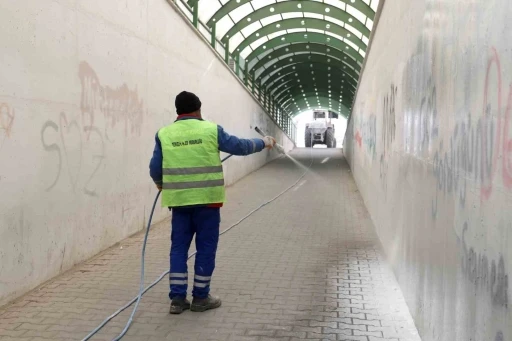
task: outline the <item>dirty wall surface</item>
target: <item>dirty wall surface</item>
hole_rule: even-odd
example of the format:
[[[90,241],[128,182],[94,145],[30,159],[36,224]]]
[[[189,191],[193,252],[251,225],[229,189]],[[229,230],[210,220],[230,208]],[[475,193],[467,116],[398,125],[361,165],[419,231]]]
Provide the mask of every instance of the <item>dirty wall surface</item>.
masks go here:
[[[157,130],[175,119],[174,98],[182,89],[194,92],[202,99],[204,118],[220,123],[227,132],[244,137],[259,137],[252,129],[256,124],[274,136],[289,150],[294,145],[275,125],[223,64],[171,6],[164,0],[147,1],[95,0],[28,0],[22,1],[0,0],[0,306],[8,301],[145,227],[156,191],[149,174],[149,164]],[[266,151],[253,156],[232,158],[225,163],[226,181],[229,185],[277,156]],[[167,209],[157,209],[156,222],[169,215]]]
[[[509,277],[512,272],[512,22],[512,2],[505,0],[484,1],[388,0],[384,6],[347,132],[345,150],[356,180],[402,288],[423,340],[495,341],[512,340],[512,318]]]

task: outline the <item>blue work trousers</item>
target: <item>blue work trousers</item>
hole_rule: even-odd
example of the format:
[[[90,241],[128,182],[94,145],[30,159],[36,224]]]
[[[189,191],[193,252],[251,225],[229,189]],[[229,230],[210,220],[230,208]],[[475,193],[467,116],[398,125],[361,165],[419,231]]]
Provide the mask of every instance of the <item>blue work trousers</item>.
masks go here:
[[[200,298],[207,298],[210,290],[210,282],[215,266],[215,259],[219,237],[220,215],[220,208],[200,207],[193,208],[172,208],[171,246],[170,257],[170,291],[169,296],[171,300],[176,297],[186,297],[188,284],[188,269],[187,264],[188,252],[195,233],[196,239],[196,247],[197,253],[195,257],[194,276],[194,284],[192,293],[193,297]]]

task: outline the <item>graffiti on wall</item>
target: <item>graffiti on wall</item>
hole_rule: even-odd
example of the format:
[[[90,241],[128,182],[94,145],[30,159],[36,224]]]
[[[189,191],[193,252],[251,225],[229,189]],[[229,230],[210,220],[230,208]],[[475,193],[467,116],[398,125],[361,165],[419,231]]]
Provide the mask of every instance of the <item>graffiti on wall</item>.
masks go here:
[[[387,197],[387,192],[388,172],[388,162],[386,158],[384,153],[380,155],[379,174],[383,191],[385,197]]]
[[[366,149],[366,154],[370,156],[373,161],[376,157],[376,115],[372,114],[365,116],[363,112],[364,108],[364,103],[358,106],[360,107],[359,114],[355,118],[355,126],[356,132],[354,136],[354,139],[359,147]]]
[[[0,102],[0,134],[1,138],[0,147],[2,147],[4,140],[10,137],[12,132],[12,128],[14,124],[15,116],[15,111],[8,103],[4,103]]]
[[[397,107],[398,87],[392,83],[388,92],[384,96],[382,110],[382,127],[381,131],[382,149],[379,162],[379,175],[384,195],[387,198],[388,178],[388,161],[391,150],[392,143],[394,142],[396,134],[396,115]]]
[[[458,115],[466,118],[457,122],[452,132],[448,143],[441,141],[433,159],[433,171],[437,190],[445,194],[456,194],[461,207],[465,206],[467,181],[472,181],[481,185],[480,197],[482,201],[488,200],[492,193],[497,173],[501,173],[501,181],[505,188],[512,188],[512,140],[510,136],[510,117],[512,110],[512,82],[510,85],[507,100],[503,103],[502,92],[502,78],[499,54],[493,48],[487,65],[485,81],[483,92],[483,100],[481,116],[475,121],[472,120],[472,113]],[[489,94],[496,89],[497,97],[494,102],[489,99]],[[433,204],[435,214],[437,204],[437,194]],[[495,84],[491,83],[491,78],[495,79]]]
[[[43,148],[56,164],[56,171],[46,187],[46,192],[51,190],[60,182],[62,173],[67,174],[68,183],[74,191],[80,190],[88,196],[98,196],[99,186],[98,182],[101,170],[106,161],[105,145],[106,141],[112,142],[113,133],[117,128],[126,136],[130,134],[140,135],[145,109],[143,100],[139,98],[137,90],[132,90],[125,84],[115,89],[101,84],[98,76],[87,62],[80,62],[78,74],[81,82],[81,100],[79,117],[61,112],[57,120],[49,120],[44,123],[41,129],[41,142]]]
[[[356,134],[354,138],[360,148],[365,148],[367,154],[371,156],[372,159],[375,159],[376,153],[376,115],[372,114],[367,117],[368,118],[360,119],[361,118],[356,119],[358,127]]]
[[[388,150],[395,138],[396,128],[396,101],[397,97],[398,89],[394,84],[390,84],[390,91],[384,96],[383,103],[383,116],[382,138],[383,148],[386,152]]]
[[[436,80],[433,75],[433,64],[437,57],[434,52],[425,41],[419,40],[416,52],[408,61],[403,74],[401,95],[403,98],[403,128],[404,132],[403,136],[404,152],[417,155],[433,150],[434,144],[437,140],[439,133]]]
[[[415,144],[419,152],[428,151],[432,148],[433,142],[439,137],[439,130],[437,116],[438,115],[437,108],[437,96],[436,87],[431,77],[427,82],[427,92],[422,96],[420,104],[418,120],[418,127],[419,125],[418,134]]]
[[[505,308],[508,308],[508,275],[506,271],[505,260],[501,254],[497,260],[489,260],[486,254],[475,251],[473,247],[467,245],[466,235],[468,228],[468,222],[463,225],[462,237],[458,239],[462,249],[461,262],[461,266],[462,272],[467,280],[478,290],[486,292],[489,296],[493,305]]]
[[[482,153],[481,160],[486,163],[482,168],[482,174],[481,178],[482,182],[481,196],[484,200],[489,198],[492,193],[493,187],[493,180],[498,170],[501,170],[502,179],[503,185],[507,188],[512,188],[512,139],[510,136],[510,117],[512,110],[512,83],[509,83],[506,102],[502,102],[502,79],[500,58],[494,47],[491,52],[491,56],[488,62],[485,81],[483,111],[489,116],[494,109],[497,115],[496,134],[493,140],[493,128],[490,123],[484,126],[482,136]],[[490,74],[495,70],[497,77],[497,84],[495,85],[498,93],[497,99],[497,103],[492,103],[489,99],[489,91],[492,86],[490,83]],[[505,108],[504,116],[501,108]]]
[[[362,130],[363,134],[363,144],[365,147],[368,154],[371,155],[372,159],[375,159],[376,153],[376,114],[371,114],[368,119],[363,122]]]
[[[144,101],[139,96],[137,88],[131,90],[126,83],[116,88],[112,88],[101,84],[99,77],[93,68],[86,62],[82,61],[79,66],[79,70],[78,74],[81,82],[81,101],[80,106],[82,117],[82,123],[83,127],[92,127],[96,126],[97,114],[101,114],[105,123],[104,130],[106,136],[110,141],[109,129],[115,129],[119,124],[123,126],[125,135],[132,134],[140,135],[143,118],[145,112]],[[88,138],[91,131],[90,129],[86,136]]]
[[[51,154],[57,166],[56,171],[50,184],[46,187],[46,191],[49,191],[55,187],[61,178],[61,174],[64,168],[68,176],[69,183],[75,192],[79,184],[84,194],[91,196],[98,196],[97,188],[92,184],[104,161],[105,157],[105,148],[104,137],[98,128],[94,127],[82,127],[76,119],[68,119],[68,117],[64,112],[60,113],[58,122],[51,120],[45,122],[41,130],[41,140],[43,148],[47,153]],[[94,150],[92,155],[88,155],[84,151],[85,148]]]

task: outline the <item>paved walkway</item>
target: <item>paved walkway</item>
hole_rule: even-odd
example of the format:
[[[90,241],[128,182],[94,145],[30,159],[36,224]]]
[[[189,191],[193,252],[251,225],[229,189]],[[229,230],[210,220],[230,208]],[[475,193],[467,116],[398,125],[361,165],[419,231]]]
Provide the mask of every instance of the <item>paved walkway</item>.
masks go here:
[[[124,340],[232,340],[236,341],[253,340],[352,340],[365,341],[388,340],[414,341],[420,340],[396,282],[382,255],[374,229],[341,150],[316,149],[312,150],[302,149],[294,152],[294,157],[308,166],[312,159],[311,172],[295,187],[272,204],[267,206],[221,237],[215,273],[212,284],[212,293],[221,296],[224,305],[217,310],[201,313],[186,312],[176,316],[168,314],[168,282],[166,278],[144,296],[134,323]],[[106,317],[137,294],[140,250],[143,235],[139,234],[100,254],[88,262],[57,278],[42,288],[27,295],[0,312],[0,340],[34,341],[39,340],[80,340]],[[228,204],[222,211],[222,229],[226,228],[251,211],[295,182],[304,170],[286,158],[281,158],[247,177],[228,189]],[[146,277],[149,284],[168,266],[169,239],[169,222],[164,222],[152,230],[147,250]],[[129,314],[129,309],[109,324],[92,340],[112,340],[122,329]]]

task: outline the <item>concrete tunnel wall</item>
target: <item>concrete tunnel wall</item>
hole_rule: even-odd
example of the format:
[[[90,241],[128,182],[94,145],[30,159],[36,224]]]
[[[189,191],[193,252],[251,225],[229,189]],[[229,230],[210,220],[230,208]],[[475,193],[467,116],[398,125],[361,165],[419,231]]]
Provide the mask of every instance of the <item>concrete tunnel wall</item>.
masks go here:
[[[448,341],[512,341],[512,317],[509,282],[512,271],[512,90],[512,2],[508,0],[443,1],[437,0],[387,0],[384,5],[347,131],[344,147],[356,181],[402,289],[423,341],[437,340]]]
[[[204,117],[222,125],[228,133],[244,137],[260,137],[252,128],[258,125],[274,136],[289,151],[294,145],[275,124],[225,65],[172,6],[164,0],[147,1],[95,0],[28,0],[22,1],[0,0],[0,39],[1,43],[0,89],[0,306],[145,227],[156,191],[148,169],[157,130],[175,120],[174,97],[182,90],[194,91],[202,100]],[[225,163],[226,184],[231,184],[276,157],[276,152],[264,152],[246,157],[233,157]],[[168,210],[158,208],[154,222],[169,216]]]

